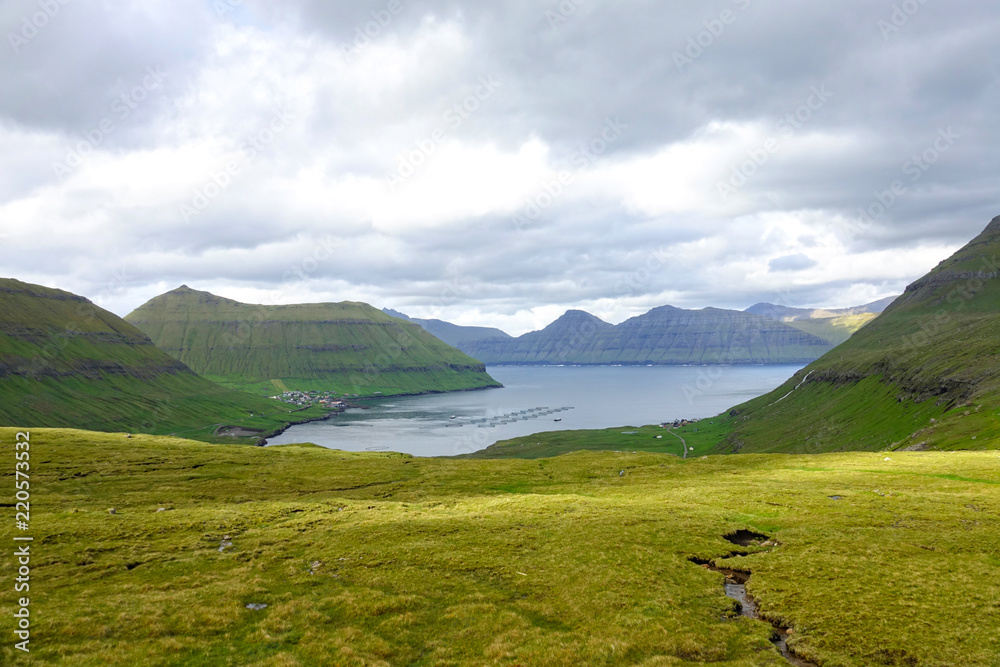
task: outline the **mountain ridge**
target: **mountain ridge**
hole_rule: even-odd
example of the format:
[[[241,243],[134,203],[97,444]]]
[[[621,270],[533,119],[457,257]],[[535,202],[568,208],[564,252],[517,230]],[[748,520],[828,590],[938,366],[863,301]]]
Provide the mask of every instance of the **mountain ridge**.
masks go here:
[[[608,323],[585,311],[569,310],[545,328],[508,339],[486,339],[463,343],[460,347],[468,354],[489,364],[718,364],[807,363],[832,347],[825,339],[758,315],[713,308],[686,310],[667,305],[658,307],[616,325]]]
[[[279,430],[288,424],[319,416],[320,412],[284,417],[292,411],[282,404],[223,388],[195,374],[190,368],[156,348],[150,339],[137,328],[81,296],[66,291],[4,278],[0,280],[0,423],[40,427],[70,427],[101,431],[164,433],[190,430],[189,437],[212,439],[219,422],[237,422],[263,433]]]
[[[806,319],[824,319],[862,314],[880,314],[899,296],[890,296],[859,306],[835,309],[827,308],[807,308],[783,306],[765,302],[758,303],[742,311],[754,314],[762,315],[779,321],[788,322]]]
[[[401,312],[388,308],[383,308],[382,311],[394,317],[416,323],[433,335],[449,345],[456,347],[461,343],[471,340],[494,337],[499,338],[512,338],[509,334],[497,328],[487,327],[458,325],[438,319],[431,319],[413,318]]]
[[[728,418],[731,432],[719,448],[719,452],[752,451],[828,451],[832,448],[868,449],[931,448],[978,448],[1000,439],[1000,426],[994,416],[1000,407],[1000,231],[1000,217],[996,218],[972,241],[913,283],[877,318],[850,339],[800,371],[773,392],[731,409]]]
[[[157,346],[203,375],[226,386],[257,392],[329,390],[359,396],[413,394],[486,388],[500,385],[485,372],[485,365],[431,336],[416,324],[401,320],[361,302],[268,305],[248,304],[182,286],[154,298],[125,317],[150,337]]]
[[[670,305],[659,306],[615,326],[582,309],[571,309],[541,329],[514,337],[498,329],[489,327],[455,325],[444,321],[412,318],[396,310],[382,308],[383,312],[416,323],[445,342],[487,363],[500,364],[565,363],[572,346],[565,339],[558,345],[565,354],[552,358],[533,359],[532,355],[543,355],[538,348],[545,335],[553,336],[569,327],[576,326],[581,329],[570,336],[579,344],[583,338],[616,327],[632,327],[631,321],[642,317],[657,318],[668,313],[680,318],[685,313],[700,313],[707,318],[722,319],[733,313],[745,313],[778,322],[826,342],[829,349],[850,337],[853,333],[876,317],[896,297],[889,297],[861,306],[839,309],[818,309],[793,308],[760,302],[743,311],[709,307],[698,310],[686,310]],[[791,358],[792,362],[806,363],[815,359],[824,351],[814,347],[809,353]],[[733,358],[748,360],[735,363],[770,363],[766,355]],[[645,359],[622,360],[613,359],[597,362],[582,360],[578,363],[646,363]],[[702,363],[696,360],[681,362],[675,361],[665,363]],[[800,342],[812,340],[804,337]]]

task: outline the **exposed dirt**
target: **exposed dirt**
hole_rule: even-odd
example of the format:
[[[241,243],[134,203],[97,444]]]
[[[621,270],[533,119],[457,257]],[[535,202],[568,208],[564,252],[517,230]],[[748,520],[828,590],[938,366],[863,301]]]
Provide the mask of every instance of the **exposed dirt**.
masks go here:
[[[736,545],[744,547],[755,546],[762,546],[765,542],[769,541],[769,536],[749,530],[741,529],[726,535],[723,538]]]

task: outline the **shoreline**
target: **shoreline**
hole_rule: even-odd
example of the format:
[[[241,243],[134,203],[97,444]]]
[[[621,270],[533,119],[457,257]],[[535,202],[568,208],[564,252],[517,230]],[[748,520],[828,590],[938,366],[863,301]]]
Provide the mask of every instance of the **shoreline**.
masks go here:
[[[342,413],[351,408],[365,410],[371,407],[358,403],[362,401],[374,401],[393,398],[470,392],[504,388],[503,383],[497,383],[497,386],[489,386],[450,390],[431,390],[358,398],[352,398],[350,402],[345,401],[342,408],[332,411],[323,416],[309,418],[299,421],[286,424],[282,427],[271,432],[262,433],[259,439],[254,444],[261,447],[268,446],[267,439],[280,436],[294,426],[326,421]],[[299,408],[303,411],[308,408]]]

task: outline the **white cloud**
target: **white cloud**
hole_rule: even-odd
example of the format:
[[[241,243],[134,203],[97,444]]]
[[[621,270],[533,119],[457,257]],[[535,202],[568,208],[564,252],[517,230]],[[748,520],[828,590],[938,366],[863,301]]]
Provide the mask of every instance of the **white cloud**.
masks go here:
[[[553,31],[537,8],[516,1],[476,5],[415,0],[363,48],[345,56],[344,47],[369,17],[357,4],[293,0],[276,4],[247,3],[227,20],[181,1],[67,6],[65,16],[18,58],[0,61],[0,84],[17,93],[0,101],[0,273],[97,296],[120,314],[183,282],[245,300],[356,299],[469,324],[496,325],[518,332],[543,326],[569,308],[584,308],[614,323],[658,305],[742,307],[781,296],[801,305],[848,305],[898,291],[981,229],[996,212],[996,128],[990,113],[1000,98],[981,53],[999,13],[992,3],[969,2],[959,12],[927,5],[921,30],[896,34],[891,45],[859,35],[859,0],[809,13],[784,2],[746,12],[739,27],[679,76],[668,53],[703,21],[702,11],[652,4],[641,12],[622,3],[597,3]],[[852,236],[845,234],[852,212],[899,176],[901,163],[945,125],[958,127],[964,139],[875,225]],[[169,75],[72,172],[60,179],[51,171],[139,80],[146,66],[159,66]],[[788,136],[778,123],[821,84],[835,94]],[[718,188],[771,140],[779,144],[727,198]],[[188,222],[180,213],[233,161],[239,168]],[[597,140],[610,118],[626,127],[590,159],[579,160],[578,147]],[[935,44],[947,66],[912,57],[924,42]],[[403,159],[414,169],[393,188],[386,183]],[[298,271],[319,248],[329,256],[309,271]],[[247,140],[271,135],[249,158]],[[568,173],[556,197],[544,189]],[[526,224],[511,219],[539,204]]]

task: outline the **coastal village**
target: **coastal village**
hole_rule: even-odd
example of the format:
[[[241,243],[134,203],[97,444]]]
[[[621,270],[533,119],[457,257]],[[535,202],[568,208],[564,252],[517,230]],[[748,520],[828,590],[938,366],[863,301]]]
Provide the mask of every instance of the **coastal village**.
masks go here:
[[[342,409],[346,407],[344,400],[337,398],[337,392],[327,391],[311,391],[307,392],[299,391],[286,391],[279,395],[273,396],[270,398],[301,407],[319,406],[332,409]],[[345,399],[350,396],[346,393],[343,398]],[[355,398],[359,395],[354,394]]]

